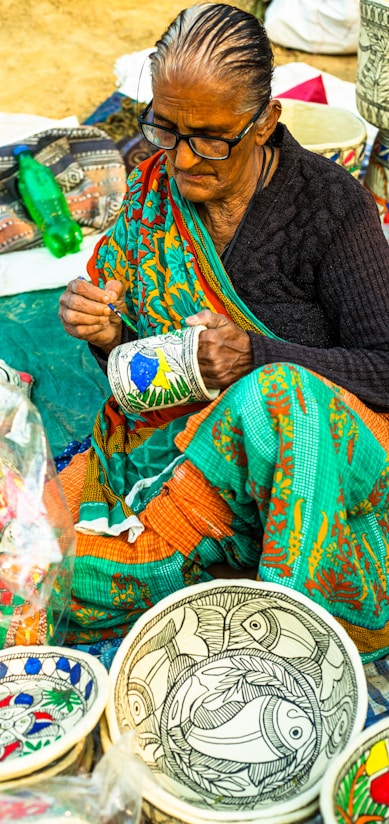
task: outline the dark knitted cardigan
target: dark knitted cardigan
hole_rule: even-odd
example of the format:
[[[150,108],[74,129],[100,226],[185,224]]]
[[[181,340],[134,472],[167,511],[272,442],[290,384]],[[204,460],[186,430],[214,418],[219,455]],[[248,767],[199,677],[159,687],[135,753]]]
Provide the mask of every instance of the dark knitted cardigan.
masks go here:
[[[377,410],[389,411],[389,247],[383,233],[373,197],[351,174],[332,161],[304,149],[283,126],[277,128],[277,138],[281,145],[279,165],[268,186],[255,197],[223,257],[223,262],[236,291],[255,315],[282,340],[251,333],[255,368],[271,362],[291,362],[311,369],[353,392],[369,406]],[[96,348],[90,346],[101,367],[106,371],[106,360]],[[134,337],[123,325],[123,342]]]

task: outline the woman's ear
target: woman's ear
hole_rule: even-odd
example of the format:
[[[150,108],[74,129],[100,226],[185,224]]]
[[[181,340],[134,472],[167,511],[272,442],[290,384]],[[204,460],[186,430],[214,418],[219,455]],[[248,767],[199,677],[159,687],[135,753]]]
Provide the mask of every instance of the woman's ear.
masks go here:
[[[265,143],[276,128],[282,109],[280,101],[276,99],[271,99],[268,104],[263,114],[256,123],[256,136],[258,145],[261,145]]]

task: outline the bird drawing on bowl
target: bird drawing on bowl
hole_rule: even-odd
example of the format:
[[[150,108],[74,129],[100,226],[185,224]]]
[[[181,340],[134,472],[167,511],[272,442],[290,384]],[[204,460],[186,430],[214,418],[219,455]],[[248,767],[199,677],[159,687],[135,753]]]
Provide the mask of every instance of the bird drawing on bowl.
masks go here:
[[[180,362],[179,353],[181,350],[181,339],[173,334],[167,334],[164,348],[148,346],[147,342],[142,344],[142,346],[134,355],[128,365],[128,378],[136,387],[139,392],[144,393],[151,387],[160,388],[170,390],[172,378],[185,377],[185,372]]]
[[[60,717],[54,717],[62,714],[44,705],[44,696],[41,688],[28,686],[26,691],[11,692],[0,695],[0,762],[12,757],[18,757],[59,738],[63,731],[60,722]]]
[[[156,387],[161,387],[170,389],[170,382],[167,376],[171,369],[162,350],[158,348],[155,351],[155,356],[147,355],[142,352],[137,352],[132,359],[128,366],[129,378],[136,386],[139,391],[143,393],[152,385]]]

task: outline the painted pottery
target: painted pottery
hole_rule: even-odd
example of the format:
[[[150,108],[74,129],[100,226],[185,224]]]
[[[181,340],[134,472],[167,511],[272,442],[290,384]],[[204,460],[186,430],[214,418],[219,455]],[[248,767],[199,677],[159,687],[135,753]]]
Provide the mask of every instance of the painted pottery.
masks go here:
[[[21,780],[22,780],[24,789],[42,781],[62,775],[74,775],[79,769],[86,754],[87,744],[87,738],[82,739],[63,756],[41,769],[9,781],[0,781],[0,792],[11,790],[20,789]]]
[[[165,805],[163,809],[148,801],[144,800],[142,807],[142,815],[141,824],[210,824],[215,820],[210,818],[210,810],[199,810],[184,804],[170,795],[168,799],[163,798],[160,802]],[[266,816],[253,812],[249,818],[242,818],[238,813],[236,818],[225,817],[222,821],[231,824],[244,824],[247,820],[252,824],[285,824],[305,824],[317,824],[312,818],[318,810],[318,802],[316,799],[301,810],[290,811],[282,816],[273,816],[271,810],[268,810]],[[216,821],[221,822],[220,817]]]
[[[281,100],[282,108],[281,120],[288,128],[292,134],[305,148],[329,158],[345,168],[355,177],[359,176],[365,151],[367,135],[365,125],[361,119],[348,110],[328,105],[285,98]]]
[[[12,647],[0,652],[0,782],[13,779],[45,767],[63,755],[89,734],[98,721],[108,700],[109,686],[108,674],[103,665],[90,654],[61,647]]]
[[[249,581],[218,580],[185,588],[166,598],[140,618],[119,647],[110,670],[111,694],[106,710],[110,738],[114,744],[125,730],[137,731],[137,752],[152,771],[144,789],[145,802],[152,808],[183,822],[206,821],[211,809],[212,821],[264,821],[287,822],[301,819],[308,805],[317,803],[321,779],[328,764],[363,727],[367,706],[367,688],[362,664],[355,645],[334,617],[309,599],[282,586]]]
[[[389,130],[385,131],[380,129],[377,134],[374,142],[364,182],[366,187],[370,190],[376,202],[379,214],[382,220],[383,220],[389,209]]]
[[[366,822],[389,822],[389,719],[385,718],[369,727],[351,741],[343,753],[336,758],[324,776],[320,797],[320,805],[325,824],[343,824],[348,821],[352,824],[366,824]]]
[[[196,326],[175,330],[166,334],[154,336],[119,345],[113,349],[109,356],[107,373],[111,389],[119,405],[125,410],[131,412],[140,412],[147,409],[160,409],[165,407],[200,401],[212,400],[218,396],[219,390],[206,389],[198,366],[197,357],[198,340],[200,332],[207,327]]]
[[[365,177],[365,185],[371,192],[376,202],[381,220],[383,220],[389,209],[389,0],[360,0],[360,16],[361,20],[356,83],[356,98],[358,110],[367,121],[378,128]]]
[[[112,742],[110,738],[109,733],[108,724],[105,711],[101,717],[99,725],[100,739],[102,750],[105,755],[109,751],[112,746]]]
[[[360,34],[358,50],[358,60],[356,82],[356,99],[358,110],[365,120],[383,130],[389,130],[389,0],[360,0]]]

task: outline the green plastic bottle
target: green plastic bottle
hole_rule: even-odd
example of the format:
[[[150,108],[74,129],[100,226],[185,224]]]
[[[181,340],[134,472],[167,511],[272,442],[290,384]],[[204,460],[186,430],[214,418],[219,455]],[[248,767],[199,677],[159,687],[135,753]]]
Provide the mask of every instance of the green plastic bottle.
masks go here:
[[[57,257],[61,257],[67,254],[79,251],[83,237],[81,227],[72,217],[65,197],[50,168],[38,162],[33,156],[28,146],[20,145],[14,149],[14,155],[19,164],[18,185],[20,196],[31,217],[42,231],[45,246]]]

